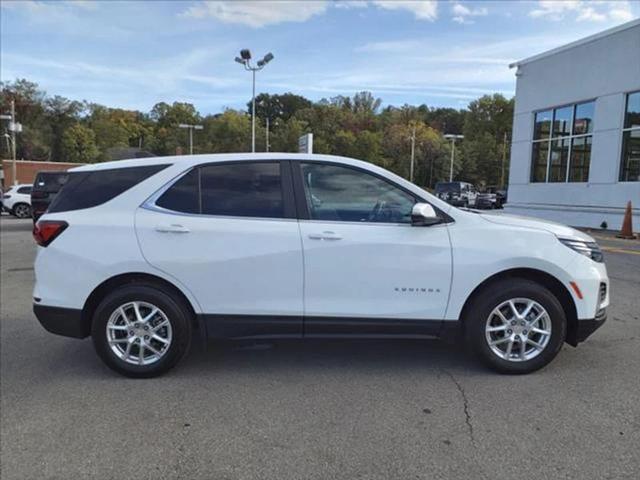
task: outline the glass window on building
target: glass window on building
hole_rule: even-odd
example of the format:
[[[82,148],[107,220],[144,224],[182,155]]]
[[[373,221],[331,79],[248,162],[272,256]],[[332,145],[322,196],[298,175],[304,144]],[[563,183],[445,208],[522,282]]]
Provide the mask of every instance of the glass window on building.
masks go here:
[[[587,182],[589,173],[595,101],[589,101],[560,107],[535,113],[534,139],[533,140],[531,178],[531,182]]]
[[[627,94],[622,143],[622,151],[620,175],[620,181],[640,181],[640,91]]]

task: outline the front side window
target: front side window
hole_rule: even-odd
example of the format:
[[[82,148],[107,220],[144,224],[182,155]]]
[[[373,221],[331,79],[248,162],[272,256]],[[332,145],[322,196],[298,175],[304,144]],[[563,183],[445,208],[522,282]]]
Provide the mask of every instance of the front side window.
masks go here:
[[[620,173],[620,181],[640,181],[640,91],[627,94],[623,134],[621,166]]]
[[[591,142],[593,131],[593,122],[595,106],[595,101],[590,101],[535,113],[531,169],[531,182],[587,182],[591,155]]]
[[[302,163],[302,171],[306,198],[311,219],[316,220],[359,222],[392,223],[410,223],[412,207],[416,202],[414,197],[387,181],[366,172],[352,168],[335,165]]]
[[[279,162],[266,162],[244,163],[226,163],[195,168],[178,180],[160,196],[156,203],[157,206],[177,212],[185,213],[245,217],[280,218],[284,217],[284,204]]]

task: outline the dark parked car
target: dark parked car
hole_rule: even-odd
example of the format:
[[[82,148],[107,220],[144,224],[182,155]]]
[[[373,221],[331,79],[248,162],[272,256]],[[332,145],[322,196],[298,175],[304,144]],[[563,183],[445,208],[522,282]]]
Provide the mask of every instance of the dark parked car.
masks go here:
[[[31,193],[31,205],[33,219],[35,223],[41,215],[45,213],[50,204],[67,180],[68,176],[68,172],[58,171],[48,171],[44,172],[39,172],[36,176]]]

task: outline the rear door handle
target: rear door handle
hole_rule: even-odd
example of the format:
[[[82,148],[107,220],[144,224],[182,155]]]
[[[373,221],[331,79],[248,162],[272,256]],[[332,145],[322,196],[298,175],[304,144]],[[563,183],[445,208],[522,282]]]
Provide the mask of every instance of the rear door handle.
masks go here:
[[[340,240],[344,237],[331,231],[325,231],[321,233],[312,233],[308,235],[309,238],[315,240],[326,240],[333,241]]]
[[[189,233],[190,231],[188,228],[178,224],[172,224],[170,225],[159,225],[155,227],[155,231],[162,233]]]

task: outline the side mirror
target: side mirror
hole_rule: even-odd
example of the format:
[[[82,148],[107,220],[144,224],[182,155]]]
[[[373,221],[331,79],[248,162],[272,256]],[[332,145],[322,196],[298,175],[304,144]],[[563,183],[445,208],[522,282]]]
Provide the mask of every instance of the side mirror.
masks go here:
[[[430,204],[424,203],[418,203],[413,206],[411,215],[412,225],[415,226],[428,226],[440,223],[441,219],[437,215],[434,209]]]

